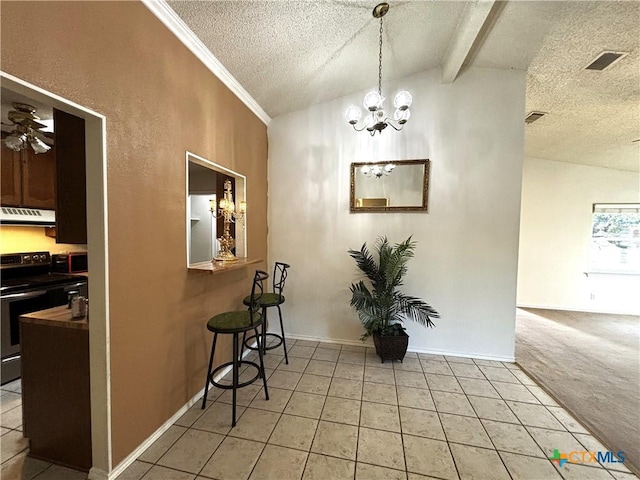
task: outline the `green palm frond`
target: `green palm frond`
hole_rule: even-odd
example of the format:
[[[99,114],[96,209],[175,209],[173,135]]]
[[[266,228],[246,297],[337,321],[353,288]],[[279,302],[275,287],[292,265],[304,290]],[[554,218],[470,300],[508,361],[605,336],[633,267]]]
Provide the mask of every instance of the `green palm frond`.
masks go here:
[[[360,282],[351,285],[352,298],[350,304],[357,309],[370,308],[374,304],[374,300],[369,290],[362,280]]]
[[[377,261],[369,251],[365,241],[360,250],[349,250],[349,254],[354,258],[358,267],[365,275],[371,284],[371,289],[362,280],[350,286],[352,296],[350,304],[355,308],[364,327],[365,331],[363,339],[372,334],[378,332],[386,333],[401,330],[400,324],[406,317],[426,327],[434,327],[433,318],[440,318],[435,309],[419,298],[406,295],[398,291],[408,270],[407,265],[408,261],[413,258],[416,245],[411,236],[404,241],[392,246],[384,235],[376,240],[375,249],[378,255]]]
[[[349,254],[354,258],[358,267],[367,277],[372,283],[375,289],[375,285],[381,281],[378,267],[375,260],[368,250],[365,241],[360,250],[349,250]]]
[[[425,302],[417,297],[409,296],[397,292],[396,297],[399,313],[426,327],[434,327],[435,325],[431,319],[434,318],[439,318],[438,312]]]

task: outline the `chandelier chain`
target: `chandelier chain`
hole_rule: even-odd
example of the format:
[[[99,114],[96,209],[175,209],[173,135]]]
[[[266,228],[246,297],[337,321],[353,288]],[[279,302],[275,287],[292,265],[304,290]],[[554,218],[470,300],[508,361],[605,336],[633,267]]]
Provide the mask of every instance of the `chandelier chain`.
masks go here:
[[[381,96],[382,95],[381,91],[382,73],[382,49],[383,27],[383,20],[381,16],[380,20],[379,41],[379,77],[378,92]]]

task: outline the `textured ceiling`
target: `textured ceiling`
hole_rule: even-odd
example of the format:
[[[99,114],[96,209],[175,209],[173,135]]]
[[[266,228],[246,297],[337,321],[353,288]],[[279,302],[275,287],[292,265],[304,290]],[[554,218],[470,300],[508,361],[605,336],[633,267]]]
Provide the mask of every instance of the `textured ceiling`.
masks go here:
[[[170,6],[271,117],[296,110],[366,88],[377,86],[379,21],[371,16],[376,3],[368,1],[229,1],[219,2],[171,1]],[[404,77],[439,65],[466,4],[462,2],[438,2],[420,1],[395,3],[384,18],[383,76],[385,80]]]
[[[533,157],[634,171],[640,170],[640,142],[632,142],[640,138],[640,1],[563,1],[510,1],[497,3],[466,59],[465,66],[528,70],[526,112],[534,110],[549,113],[535,123],[525,126],[525,154]],[[273,117],[351,93],[375,87],[377,82],[378,22],[370,13],[377,2],[356,0],[294,1],[269,0],[179,1],[167,3],[268,114]],[[443,65],[455,39],[466,28],[465,15],[477,2],[419,0],[391,2],[391,9],[384,19],[383,82]],[[584,71],[584,67],[603,50],[624,51],[630,54],[604,72]],[[6,124],[11,101],[27,101],[2,90],[2,121]],[[36,105],[42,118],[50,117],[51,113]]]
[[[640,134],[640,2],[595,2],[512,1],[498,2],[465,61],[465,66],[529,70],[527,86],[527,111],[540,110],[550,114],[525,128],[525,153],[534,157],[637,171],[640,165],[640,142],[632,143]],[[329,0],[325,1],[178,1],[168,2],[171,7],[260,105],[272,117],[375,86],[377,78],[378,21],[370,16],[376,1]],[[384,22],[383,81],[398,78],[443,65],[453,40],[464,27],[465,11],[477,2],[419,0],[393,2]],[[604,72],[583,71],[583,67],[603,50],[628,51],[630,55]]]
[[[638,171],[640,163],[640,142],[632,142],[640,137],[640,2],[579,2],[566,4],[560,14],[562,21],[554,24],[529,68],[527,86],[527,111],[536,110],[550,113],[538,121],[525,127],[526,139],[525,154],[553,160]],[[603,50],[631,52],[628,56],[601,72],[583,69]]]

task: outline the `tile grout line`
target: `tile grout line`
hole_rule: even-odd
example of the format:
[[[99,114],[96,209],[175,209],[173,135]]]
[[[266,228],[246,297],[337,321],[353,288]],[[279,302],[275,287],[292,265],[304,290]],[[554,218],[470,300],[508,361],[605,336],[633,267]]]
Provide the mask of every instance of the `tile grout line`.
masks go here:
[[[404,433],[403,426],[402,417],[400,409],[400,401],[398,391],[398,385],[394,384],[394,391],[395,390],[397,406],[400,426],[400,436],[403,452],[403,456],[405,467],[405,477],[408,479],[409,466],[407,460],[406,450],[404,440]],[[394,382],[395,383],[395,370],[394,372]]]
[[[440,412],[432,395],[432,399],[434,403],[434,408],[436,408],[436,415],[440,424],[441,429],[442,429],[445,440],[446,445],[454,465],[458,478],[460,478],[460,472],[455,458],[453,454],[447,433],[441,418]],[[429,389],[430,394],[432,389]],[[425,377],[426,379],[426,374]]]
[[[499,451],[496,446],[492,438],[489,434],[476,409],[473,404],[469,399],[465,391],[465,396],[471,407],[476,415],[481,426],[487,437],[493,446],[496,453],[509,477],[509,478],[513,480],[513,477],[502,457],[499,453]],[[508,409],[509,407],[504,400],[500,400],[506,404]],[[521,420],[514,414],[514,415],[519,422]]]
[[[301,471],[300,478],[302,478],[306,469],[311,451],[313,447],[313,443],[317,434],[317,431],[319,427],[320,421],[326,400],[326,395],[322,407],[320,411],[315,430],[313,436],[309,445],[309,449],[306,453],[306,457]],[[305,369],[301,375],[301,379],[309,364],[318,347],[317,344],[311,356],[308,360],[307,365]],[[292,397],[293,397],[293,392],[284,409],[282,415],[284,415],[284,412]],[[274,433],[272,432],[271,436]],[[295,389],[294,392],[295,394]],[[277,424],[276,427],[277,429]],[[274,430],[275,432],[275,427]],[[271,435],[269,438],[270,439]]]
[[[360,444],[360,432],[362,420],[362,411],[364,392],[364,377],[365,367],[363,367],[362,385],[360,395],[360,399],[359,403],[360,405],[358,417],[358,423],[356,429],[356,443],[354,465],[354,469],[353,476],[354,480],[358,479],[357,478],[358,462],[358,455]],[[366,365],[366,349],[365,352],[365,358],[364,362]]]

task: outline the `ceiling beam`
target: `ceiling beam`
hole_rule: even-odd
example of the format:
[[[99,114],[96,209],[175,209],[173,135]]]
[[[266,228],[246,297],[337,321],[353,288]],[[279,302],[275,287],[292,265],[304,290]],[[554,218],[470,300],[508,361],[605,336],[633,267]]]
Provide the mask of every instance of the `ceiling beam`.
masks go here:
[[[443,67],[442,83],[452,83],[460,72],[464,62],[475,43],[479,39],[482,28],[487,21],[493,8],[497,2],[494,0],[479,0],[468,5],[461,20],[458,25],[442,63]]]

